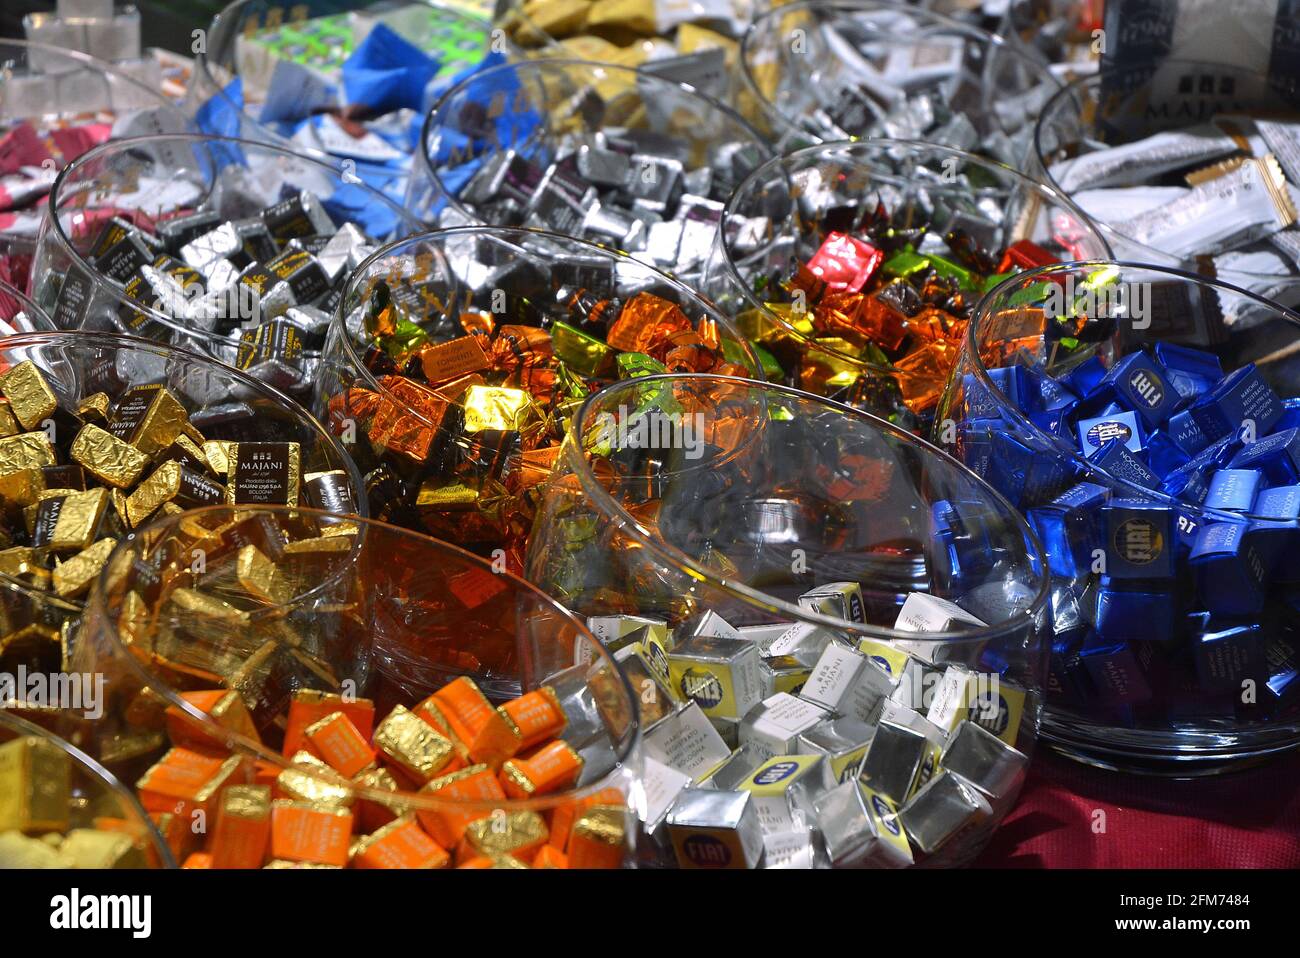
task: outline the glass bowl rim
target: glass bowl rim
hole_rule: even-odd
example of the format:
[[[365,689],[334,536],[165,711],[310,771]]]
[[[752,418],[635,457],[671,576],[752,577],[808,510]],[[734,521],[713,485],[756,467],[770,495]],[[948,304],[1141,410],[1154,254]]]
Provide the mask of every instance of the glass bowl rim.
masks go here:
[[[36,737],[58,748],[85,772],[91,775],[110,791],[129,810],[138,815],[139,822],[145,829],[141,837],[147,838],[159,856],[161,869],[176,869],[178,865],[167,842],[163,838],[156,825],[129,787],[98,761],[61,736],[13,713],[8,708],[0,708],[0,727],[24,737]]]
[[[520,233],[583,247],[615,260],[628,260],[668,281],[672,287],[704,307],[706,315],[734,334],[736,342],[744,347],[747,361],[755,371],[761,370],[761,366],[749,343],[712,301],[674,276],[633,258],[630,254],[612,247],[564,234],[527,227],[508,227],[477,223],[455,227],[426,230],[379,247],[353,270],[348,279],[331,323],[332,336],[342,344],[344,359],[354,370],[365,384],[364,388],[379,394],[425,426],[435,427],[439,424],[429,422],[422,413],[393,394],[367,367],[357,352],[346,324],[346,311],[356,288],[356,282],[371,265],[386,257],[398,254],[398,248],[408,244],[433,241],[439,247],[445,245],[437,238],[463,236],[471,234]],[[458,293],[460,280],[448,266],[449,287]]]
[[[421,126],[418,154],[431,187],[447,199],[448,206],[472,222],[491,226],[476,212],[466,207],[447,189],[430,156],[429,143],[436,129],[446,129],[447,125],[441,121],[445,112],[450,109],[453,98],[484,78],[503,75],[507,71],[521,72],[525,70],[537,72],[553,67],[586,68],[590,72],[602,70],[621,75],[632,75],[639,81],[644,78],[657,84],[675,88],[706,103],[713,111],[726,117],[743,131],[761,152],[764,164],[776,155],[767,140],[734,108],[690,84],[643,72],[636,67],[574,57],[541,57],[499,64],[468,76],[443,93],[430,107]],[[258,2],[258,0],[240,0],[240,2]]]
[[[1036,192],[1038,199],[1058,206],[1092,232],[1107,253],[1113,252],[1105,236],[1090,217],[1059,189],[1045,184],[1003,163],[952,147],[924,140],[872,137],[860,139],[822,142],[775,156],[749,173],[738,185],[724,207],[714,242],[722,251],[721,271],[741,292],[746,310],[755,310],[805,348],[828,354],[861,370],[880,375],[895,375],[898,371],[890,367],[880,366],[822,344],[806,336],[772,310],[753,293],[743,278],[727,238],[729,221],[741,215],[735,207],[761,179],[778,170],[788,180],[785,170],[819,154],[838,150],[852,162],[868,168],[875,162],[854,156],[858,153],[876,154],[900,148],[911,154],[927,151],[946,155],[982,168],[994,170],[1000,175],[1009,174],[1014,180]],[[984,292],[972,304],[972,316],[988,293]],[[820,4],[822,0],[800,0]]]
[[[1113,66],[1076,79],[1058,89],[1045,103],[1034,124],[1033,143],[1033,157],[1041,171],[1043,184],[1073,200],[1072,194],[1067,194],[1051,174],[1043,145],[1048,122],[1057,120],[1064,115],[1074,95],[1086,96],[1088,88],[1100,85],[1106,78],[1144,71],[1144,66]],[[1119,232],[1111,223],[1102,221],[1088,214],[1100,234],[1114,237],[1131,247],[1135,254],[1152,257],[1151,264],[1156,267],[1161,259],[1176,258],[1147,244],[1139,242]],[[1198,67],[1208,67],[1241,75],[1266,78],[1266,74],[1233,64],[1222,64],[1211,61],[1182,58],[1166,58],[1159,61],[1157,71],[1168,65],[1184,65]],[[1291,274],[1266,273],[1248,270],[1232,269],[1224,275],[1246,277],[1261,281],[1293,281],[1297,278]],[[1177,271],[1183,264],[1171,265],[1166,268]],[[1071,115],[1077,117],[1078,109],[1074,109]],[[1108,242],[1113,254],[1116,247]],[[1095,127],[1095,119],[1089,128]],[[1179,129],[1172,126],[1169,131]]]
[[[1017,427],[1084,472],[1085,476],[1095,476],[1130,496],[1169,506],[1217,521],[1236,521],[1267,518],[1248,513],[1227,512],[1184,501],[1111,474],[1032,423],[1018,408],[1014,407],[992,379],[979,351],[977,332],[999,301],[1045,276],[1117,267],[1121,270],[1138,270],[1164,274],[1205,287],[1221,288],[1269,308],[1293,325],[1300,337],[1300,312],[1282,306],[1230,283],[1175,268],[1121,260],[1087,260],[1054,264],[1018,273],[994,287],[979,303],[964,333],[966,351],[978,382],[995,400],[1002,415],[1010,417]],[[956,381],[954,376],[949,383],[950,388]]]
[[[344,167],[327,161],[323,155],[298,152],[281,143],[197,133],[166,133],[110,140],[89,150],[61,170],[52,186],[42,219],[46,235],[52,237],[54,245],[94,282],[105,285],[121,302],[128,302],[123,284],[105,275],[87,262],[64,231],[56,207],[60,200],[59,195],[69,184],[69,174],[75,169],[79,174],[86,164],[110,154],[128,154],[130,150],[164,142],[180,142],[195,146],[200,144],[233,146],[239,149],[274,153],[289,160],[311,164],[342,181],[347,174]],[[210,332],[180,325],[176,318],[167,316],[147,304],[131,302],[133,307],[173,332],[205,343],[236,347],[240,346],[240,339],[216,335]],[[423,224],[389,198],[363,182],[348,185],[359,186],[387,205],[403,225],[418,228]],[[320,352],[310,351],[303,354],[318,359]],[[240,2],[262,2],[262,0],[240,0]],[[64,211],[74,213],[75,207]]]
[[[423,795],[418,791],[400,789],[395,792],[360,786],[340,775],[292,765],[291,759],[237,732],[216,725],[207,714],[194,707],[151,670],[146,668],[121,640],[117,623],[109,618],[104,592],[113,564],[136,547],[143,536],[118,541],[92,589],[86,625],[104,631],[113,660],[123,661],[139,681],[206,731],[224,741],[229,751],[270,762],[281,770],[294,768],[320,781],[348,785],[357,799],[404,804],[403,812],[475,810],[542,811],[596,795],[629,770],[635,774],[643,723],[637,698],[628,679],[611,654],[586,626],[584,619],[527,580],[508,571],[494,572],[491,562],[449,542],[371,518],[356,517],[351,519],[368,530],[412,540],[469,568],[477,568],[503,578],[514,593],[525,593],[541,606],[565,619],[575,628],[577,638],[586,639],[594,651],[593,668],[598,662],[611,669],[630,713],[629,725],[621,746],[615,741],[616,763],[599,779],[581,787],[528,799],[480,800],[447,800]],[[250,508],[215,504],[153,521],[142,528],[142,532],[160,533],[185,519],[221,513],[334,515],[310,508],[260,505]]]
[[[1058,91],[1064,84],[1049,70],[1049,64],[1020,43],[930,9],[901,2],[887,2],[883,0],[795,0],[790,3],[770,8],[752,17],[739,39],[738,64],[745,90],[768,116],[776,119],[783,128],[779,135],[800,134],[816,137],[805,130],[783,112],[763,94],[751,67],[752,47],[761,24],[766,24],[781,14],[821,11],[841,16],[858,12],[902,12],[929,25],[944,28],[1003,51],[1051,82]],[[897,35],[891,32],[885,35],[891,37]]]
[[[1010,633],[1044,610],[1050,594],[1051,579],[1047,571],[1046,554],[1034,530],[1010,502],[966,466],[935,445],[871,413],[794,387],[758,380],[701,373],[655,375],[620,381],[588,397],[574,414],[561,453],[577,477],[580,487],[602,516],[674,570],[682,572],[749,605],[780,613],[794,622],[805,622],[862,638],[881,640],[903,640],[958,644],[988,641]],[[738,581],[723,578],[646,529],[608,493],[575,443],[598,402],[604,402],[621,390],[656,383],[699,382],[776,394],[807,404],[821,406],[856,419],[918,451],[932,462],[936,461],[975,488],[1022,533],[1024,545],[1019,549],[1040,582],[1033,601],[1022,615],[986,626],[982,630],[916,633],[848,621],[798,607]]]

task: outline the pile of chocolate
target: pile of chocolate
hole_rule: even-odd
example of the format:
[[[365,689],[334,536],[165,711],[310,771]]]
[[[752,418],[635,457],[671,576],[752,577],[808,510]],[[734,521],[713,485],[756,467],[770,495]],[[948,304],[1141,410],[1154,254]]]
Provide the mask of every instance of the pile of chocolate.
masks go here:
[[[431,275],[433,261],[407,264],[411,279],[395,282],[372,276],[368,293],[346,321],[350,341],[363,344],[361,362],[369,376],[328,397],[324,417],[330,430],[340,437],[355,436],[350,450],[363,469],[372,516],[487,551],[505,545],[517,569],[533,513],[533,492],[554,464],[566,421],[592,390],[616,380],[669,372],[702,372],[744,376],[754,361],[710,316],[694,316],[652,283],[625,282],[615,260],[537,246],[531,249],[468,232],[468,249],[450,265],[471,289],[461,306],[440,300],[441,281]]]
[[[80,398],[57,394],[32,360],[25,360],[0,376],[0,491],[4,507],[0,528],[0,571],[24,584],[66,600],[83,599],[118,541],[156,517],[178,514],[186,509],[219,504],[309,505],[354,512],[356,497],[344,471],[336,469],[311,470],[321,452],[295,441],[266,441],[283,432],[254,402],[232,400],[195,408],[191,397],[158,383],[133,385],[119,377],[119,360],[128,357],[106,345],[84,378],[88,394]],[[67,656],[66,641],[38,604],[15,602],[0,642],[0,664],[11,671],[22,664],[32,671],[58,671]]]
[[[110,217],[82,252],[94,274],[75,264],[62,280],[51,315],[59,328],[116,331],[152,339],[191,343],[282,391],[298,394],[309,388],[319,364],[319,353],[347,276],[372,250],[373,241],[351,222],[337,225],[326,204],[309,191],[297,192],[262,210],[219,193],[210,208],[188,209],[154,221],[140,214]],[[110,303],[97,294],[95,278],[104,277],[123,288]],[[232,205],[241,205],[240,215],[229,215]]]
[[[982,246],[973,233],[957,224],[939,234],[911,205],[891,211],[879,200],[875,206],[837,207],[824,213],[818,224],[822,240],[815,253],[805,261],[796,261],[789,272],[753,276],[753,291],[781,323],[758,336],[784,369],[799,372],[803,387],[882,410],[895,409],[912,422],[931,413],[945,387],[971,312],[983,294],[1018,271],[1058,263],[1056,254],[1028,239],[1017,240],[998,256]],[[872,368],[881,375],[865,375],[862,367]]]
[[[1026,514],[1043,541],[1054,577],[1051,690],[1062,704],[1110,716],[1120,723],[1254,719],[1293,711],[1299,690],[1300,617],[1297,613],[1297,519],[1300,515],[1300,400],[1279,397],[1252,363],[1225,374],[1215,354],[1163,342],[1105,363],[1089,348],[1060,352],[1051,372],[1039,364],[1018,363],[988,370],[996,392],[969,375],[964,382],[964,417],[959,430],[964,460]],[[1006,410],[1016,410],[1046,435],[1035,438],[1010,421]]]

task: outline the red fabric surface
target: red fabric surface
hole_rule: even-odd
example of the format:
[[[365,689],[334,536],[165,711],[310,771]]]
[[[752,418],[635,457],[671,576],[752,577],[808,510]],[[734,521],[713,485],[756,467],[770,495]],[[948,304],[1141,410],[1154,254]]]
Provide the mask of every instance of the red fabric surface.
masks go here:
[[[1181,781],[1135,776],[1093,769],[1039,749],[1019,801],[975,864],[982,868],[1300,868],[1300,755],[1290,755],[1262,766],[1211,778]],[[1095,811],[1104,811],[1105,832],[1094,832]]]

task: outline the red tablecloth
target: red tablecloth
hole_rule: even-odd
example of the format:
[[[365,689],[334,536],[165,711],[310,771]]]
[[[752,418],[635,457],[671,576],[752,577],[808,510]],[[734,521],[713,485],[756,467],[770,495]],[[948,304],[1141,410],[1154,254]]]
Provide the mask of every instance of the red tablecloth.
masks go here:
[[[1062,758],[1045,749],[1038,750],[1020,799],[976,864],[981,867],[1010,868],[1065,867],[1098,868],[1300,868],[1300,755],[1292,755],[1256,768],[1208,779],[1175,781],[1103,772]],[[1096,813],[1104,812],[1104,831],[1094,830],[1102,820]]]

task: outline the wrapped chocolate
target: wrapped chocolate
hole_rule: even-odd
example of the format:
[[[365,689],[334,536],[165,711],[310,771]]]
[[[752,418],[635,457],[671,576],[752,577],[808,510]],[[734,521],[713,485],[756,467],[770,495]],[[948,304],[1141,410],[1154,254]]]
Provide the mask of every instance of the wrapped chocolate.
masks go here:
[[[375,9],[343,9],[328,0],[311,0],[288,8],[267,8],[251,3],[222,12],[220,28],[209,30],[209,41],[196,58],[190,95],[196,106],[196,124],[201,132],[290,145],[301,155],[322,156],[351,171],[351,182],[374,188],[401,203],[421,133],[417,117],[445,87],[465,75],[504,61],[503,39],[496,39],[481,7],[398,2]]]
[[[351,278],[327,347],[329,373],[318,382],[315,408],[322,421],[348,446],[365,474],[371,515],[490,554],[501,548],[509,568],[518,568],[539,485],[550,475],[566,422],[588,394],[603,384],[678,368],[746,375],[759,369],[757,360],[728,322],[677,280],[609,250],[549,233],[465,227],[423,235],[383,249]]]
[[[767,163],[745,180],[728,202],[704,276],[704,291],[730,313],[759,353],[769,377],[876,412],[912,429],[923,429],[933,413],[957,355],[972,309],[986,292],[1017,271],[1053,262],[1107,254],[1108,247],[1086,218],[1067,201],[1006,168],[945,147],[913,142],[873,140],[800,149]]]
[[[753,121],[778,142],[793,146],[871,136],[923,140],[977,153],[1018,168],[1031,151],[1032,127],[1043,105],[1061,86],[1049,71],[1047,59],[1027,45],[998,36],[936,12],[854,0],[825,3],[804,1],[771,9],[754,19],[743,38],[741,64]]]
[[[511,0],[497,9],[496,22],[528,58],[579,59],[653,70],[666,78],[689,85],[726,102],[739,92],[738,66],[739,40],[750,17],[749,7],[737,0],[709,0],[693,3],[650,3],[639,0]]]
[[[76,43],[64,27],[87,20],[60,20],[49,14],[34,14],[28,18],[28,40],[0,39],[0,61],[6,64],[6,93],[0,113],[0,233],[11,239],[35,237],[41,220],[39,205],[48,194],[57,173],[88,150],[108,140],[154,133],[180,133],[190,128],[184,112],[163,91],[161,64],[151,56],[140,56],[138,14],[134,15],[135,48],[117,46],[109,36],[115,25],[112,20],[100,23],[95,45]],[[54,29],[33,29],[33,19],[54,25]],[[0,264],[14,252],[7,246],[0,254]]]
[[[1300,131],[1300,110],[1283,89],[1272,87],[1265,73],[1238,66],[1181,60],[1139,68],[1123,61],[1060,92],[1044,109],[1037,140],[1038,158],[1049,184],[1065,192],[1106,231],[1117,259],[1179,267],[1219,279],[1287,307],[1300,304],[1300,249],[1294,244],[1298,176],[1296,144]],[[1227,330],[1244,329],[1268,320],[1268,311],[1255,308],[1252,299],[1225,294],[1220,297]],[[1233,91],[1226,99],[1205,98],[1206,90]]]
[[[909,684],[891,679],[891,669],[904,677],[923,664],[901,648],[908,643],[863,642],[874,655],[852,647],[844,634],[826,629],[827,646],[807,682],[794,693],[779,691],[751,707],[738,723],[735,751],[722,737],[740,687],[741,648],[757,654],[757,639],[736,631],[712,611],[667,633],[670,666],[683,679],[666,688],[676,708],[651,720],[645,737],[647,755],[654,765],[642,821],[651,837],[664,828],[678,867],[906,867],[934,852],[965,825],[984,822],[992,802],[1003,802],[1018,791],[1027,758],[1016,746],[1026,692],[1002,681],[1001,676],[950,664],[941,682]],[[960,814],[935,799],[944,791],[926,791],[933,780],[947,776],[971,787],[967,811]],[[804,833],[807,853],[760,855],[747,844],[756,821],[758,832],[782,848]],[[653,705],[666,687],[628,673]],[[842,582],[800,595],[800,605],[812,604]],[[855,704],[868,688],[873,704],[863,709]],[[636,644],[621,647],[618,658],[626,664]],[[911,814],[912,825],[905,829],[900,811]],[[608,632],[605,643],[621,641]],[[878,654],[890,649],[890,663]],[[908,631],[927,632],[916,623]]]
[[[1296,704],[1258,690],[1284,681],[1295,640],[1291,628],[1296,509],[1292,505],[1300,478],[1294,372],[1287,348],[1251,361],[1255,347],[1227,332],[1226,303],[1248,300],[1276,334],[1293,337],[1299,317],[1277,305],[1178,271],[1096,262],[1029,271],[989,298],[974,321],[974,350],[964,353],[940,411],[950,447],[1025,512],[1044,544],[1053,578],[1053,647],[1048,719],[1073,751],[1099,755],[1117,747],[1146,761],[1215,765],[1270,747]],[[1007,759],[980,736],[971,736],[956,755],[954,771],[972,782]],[[996,796],[992,779],[981,787]]]
[[[13,714],[8,706],[0,711],[0,776],[3,780],[4,801],[0,803],[0,868],[123,869],[175,867],[174,857],[158,827],[119,781],[68,742]]]
[[[525,571],[565,604],[582,610],[641,695],[646,754],[657,763],[642,819],[646,861],[683,867],[945,866],[974,854],[989,829],[955,832],[941,843],[930,832],[949,828],[942,809],[918,805],[915,836],[901,824],[900,812],[931,783],[950,772],[971,782],[996,821],[1011,805],[1034,741],[1041,689],[1028,662],[1047,666],[1049,580],[1026,524],[952,463],[874,417],[781,387],[699,375],[634,378],[602,390],[573,422],[541,498]],[[711,441],[695,456],[680,435],[636,436],[626,430],[650,412],[680,408]],[[764,848],[749,845],[751,810]],[[1206,649],[1206,666],[1228,660]]]
[[[274,146],[239,144],[201,136],[155,136],[147,147],[107,145],[71,167],[64,178],[65,190],[50,197],[55,214],[38,238],[33,264],[33,296],[49,313],[57,329],[124,333],[182,346],[215,357],[290,395],[305,396],[318,374],[326,328],[348,274],[377,243],[411,232],[417,225],[398,205],[327,165]],[[90,208],[83,201],[88,190],[97,198]]]
[[[53,652],[76,640],[80,607],[101,575],[116,542],[147,527],[154,520],[192,509],[229,502],[243,508],[267,502],[297,505],[302,501],[303,474],[330,477],[332,494],[314,500],[338,513],[331,533],[347,534],[347,514],[358,511],[360,480],[346,454],[305,412],[262,384],[200,356],[111,335],[85,337],[71,332],[8,337],[0,356],[8,368],[0,378],[0,408],[11,415],[12,433],[0,438],[0,574],[11,597],[0,624],[0,666],[24,663],[34,671],[60,671],[59,655],[41,655],[22,637],[37,629],[50,633]],[[274,538],[249,540],[260,552],[280,557],[283,545]],[[237,404],[219,401],[236,392],[243,398]]]
[[[687,279],[697,276],[708,254],[725,202],[738,182],[772,154],[755,131],[730,108],[679,82],[659,59],[635,69],[604,63],[540,61],[502,66],[473,75],[446,93],[431,110],[424,129],[423,176],[414,199],[426,219],[448,227],[470,222],[551,230],[623,250],[641,261]]]
[[[166,520],[117,549],[105,597],[112,610],[106,645],[79,650],[78,665],[114,674],[114,698],[101,722],[79,728],[111,764],[130,770],[140,801],[153,812],[203,813],[211,824],[203,841],[188,832],[175,837],[178,860],[202,848],[214,868],[282,867],[281,863],[358,868],[623,867],[635,839],[639,742],[633,692],[610,655],[578,620],[528,584],[454,548],[383,524],[356,519],[341,533],[334,516],[308,508],[236,505],[193,510]],[[135,657],[150,679],[145,685],[125,657]],[[376,663],[401,660],[400,674]],[[192,564],[196,550],[207,558],[203,569]],[[117,743],[139,743],[128,753]]]

